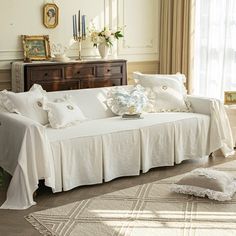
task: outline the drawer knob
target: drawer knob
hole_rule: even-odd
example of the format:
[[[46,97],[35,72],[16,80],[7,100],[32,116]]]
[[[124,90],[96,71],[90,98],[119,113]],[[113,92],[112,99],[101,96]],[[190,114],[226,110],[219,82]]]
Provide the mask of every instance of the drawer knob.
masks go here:
[[[45,73],[44,76],[48,76],[48,73]]]
[[[77,71],[77,74],[80,74],[80,71]]]
[[[108,69],[107,68],[107,72],[110,72],[112,70]]]

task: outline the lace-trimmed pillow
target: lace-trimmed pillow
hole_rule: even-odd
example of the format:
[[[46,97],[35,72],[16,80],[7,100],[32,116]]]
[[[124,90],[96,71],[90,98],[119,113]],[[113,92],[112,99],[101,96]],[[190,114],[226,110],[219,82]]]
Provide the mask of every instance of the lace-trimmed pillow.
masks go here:
[[[224,172],[210,169],[206,168],[198,168],[188,173],[181,179],[176,183],[172,185],[171,190],[178,193],[188,194],[200,197],[204,197],[206,196],[210,199],[221,201],[231,200],[233,195],[236,191],[236,182],[231,176]]]
[[[190,112],[191,108],[190,104],[187,99],[187,93],[183,83],[187,80],[184,75],[179,73],[170,75],[154,74],[143,74],[139,72],[134,72],[133,77],[136,84],[140,84],[141,86],[145,87],[149,101],[149,106],[150,108],[149,112]]]
[[[107,104],[108,106],[114,114],[118,115],[129,114],[133,114],[142,113],[147,105],[148,105],[148,99],[145,93],[145,89],[142,86],[138,85],[134,87],[118,87],[112,88],[109,92],[107,96]]]
[[[45,112],[42,108],[42,103],[40,102],[42,98],[46,98],[46,91],[42,89],[41,85],[34,84],[30,89],[28,92],[16,93],[10,91],[4,90],[0,92],[0,102],[8,112],[20,114],[38,122],[43,125],[47,124],[48,122],[47,112]]]
[[[48,112],[48,116],[49,122],[52,128],[61,128],[70,126],[76,123],[81,122],[86,120],[86,118],[80,109],[76,104],[71,101],[71,97],[66,96],[62,99],[58,99],[54,102],[49,101],[45,100],[43,102],[43,109],[47,111]]]

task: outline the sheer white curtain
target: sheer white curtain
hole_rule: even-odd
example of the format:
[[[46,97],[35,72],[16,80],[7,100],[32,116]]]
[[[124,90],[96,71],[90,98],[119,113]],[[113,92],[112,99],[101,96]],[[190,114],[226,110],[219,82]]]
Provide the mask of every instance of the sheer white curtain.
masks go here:
[[[195,47],[194,80],[193,93],[196,94],[205,96],[218,98],[223,100],[224,91],[229,90],[236,90],[236,0],[197,0],[196,3],[195,40]]]

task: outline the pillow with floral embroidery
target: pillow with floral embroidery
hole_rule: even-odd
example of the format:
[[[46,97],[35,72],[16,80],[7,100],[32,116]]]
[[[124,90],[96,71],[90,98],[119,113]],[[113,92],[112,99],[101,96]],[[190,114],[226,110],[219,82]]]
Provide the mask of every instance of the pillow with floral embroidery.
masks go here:
[[[145,108],[148,104],[148,99],[145,93],[145,89],[142,86],[138,85],[134,87],[123,87],[121,86],[113,88],[110,90],[107,96],[107,104],[108,106],[114,114],[118,115],[122,115],[127,114],[127,115],[140,114],[145,110]]]

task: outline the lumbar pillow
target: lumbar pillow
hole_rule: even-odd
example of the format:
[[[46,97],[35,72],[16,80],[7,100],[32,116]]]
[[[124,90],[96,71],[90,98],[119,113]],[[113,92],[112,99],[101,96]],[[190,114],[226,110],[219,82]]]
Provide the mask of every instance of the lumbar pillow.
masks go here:
[[[145,74],[138,72],[134,72],[133,76],[136,84],[140,84],[141,86],[145,87],[149,101],[150,105],[149,106],[150,108],[149,112],[191,112],[190,104],[187,100],[187,93],[183,83],[186,79],[184,75],[179,73],[171,75]]]
[[[62,99],[58,99],[54,102],[53,102],[46,100],[43,101],[43,109],[47,111],[48,112],[48,116],[49,122],[52,128],[61,128],[65,127],[70,126],[78,122],[84,121],[87,119],[86,118],[82,112],[76,104],[71,101],[71,97],[67,96],[66,96]]]
[[[207,196],[208,198],[220,201],[231,200],[233,195],[236,190],[236,182],[231,176],[224,172],[210,169],[206,168],[198,168],[188,173],[181,179],[171,187],[172,191],[179,193],[189,194],[194,196],[203,197]]]
[[[44,91],[40,85],[34,84],[28,92],[16,93],[5,90],[1,91],[0,94],[1,103],[2,103],[4,107],[8,112],[20,114],[38,122],[43,125],[47,124],[48,122],[47,112],[43,110],[41,101],[44,97],[46,100],[46,91]]]
[[[138,85],[137,86],[129,88],[125,87],[116,87],[110,90],[110,91],[107,96],[107,104],[108,106],[114,114],[119,115],[128,114],[132,115],[133,114],[137,114],[142,113],[144,109],[147,105],[148,103],[148,99],[145,93],[145,89],[142,86]]]

